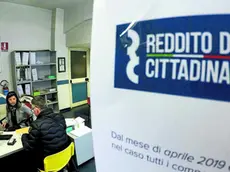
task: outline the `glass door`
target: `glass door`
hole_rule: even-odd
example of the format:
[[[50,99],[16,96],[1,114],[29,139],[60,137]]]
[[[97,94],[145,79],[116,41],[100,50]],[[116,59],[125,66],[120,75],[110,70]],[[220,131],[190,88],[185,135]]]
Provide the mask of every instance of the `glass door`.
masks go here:
[[[71,107],[74,107],[82,105],[87,103],[88,91],[88,68],[89,50],[85,49],[71,49],[69,50],[70,60],[70,79],[71,103]]]

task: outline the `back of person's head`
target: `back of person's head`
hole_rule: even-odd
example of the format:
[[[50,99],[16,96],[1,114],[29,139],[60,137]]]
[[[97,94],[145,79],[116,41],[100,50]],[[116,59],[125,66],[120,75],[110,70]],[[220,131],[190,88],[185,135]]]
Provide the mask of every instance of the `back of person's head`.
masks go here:
[[[37,117],[41,112],[43,110],[47,108],[46,104],[45,99],[40,96],[36,96],[38,97],[34,97],[31,103],[32,103],[33,108],[34,112],[34,113]]]
[[[19,106],[20,102],[17,94],[15,93],[17,92],[12,91],[8,93],[6,97],[6,102],[8,109],[12,107],[18,108],[17,107]]]

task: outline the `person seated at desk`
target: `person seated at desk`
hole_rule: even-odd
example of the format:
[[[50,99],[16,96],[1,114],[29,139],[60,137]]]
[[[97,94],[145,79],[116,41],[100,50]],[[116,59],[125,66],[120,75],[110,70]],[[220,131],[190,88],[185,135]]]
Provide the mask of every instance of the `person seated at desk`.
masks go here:
[[[33,114],[32,110],[25,105],[21,103],[17,95],[14,91],[10,92],[9,92],[6,97],[6,118],[4,122],[3,120],[2,127],[8,130],[9,131],[13,131],[15,130],[26,126],[28,121],[29,121],[29,118],[33,116]]]
[[[28,134],[23,134],[22,136],[22,140],[23,148],[27,151],[29,152],[29,156],[37,158],[33,161],[38,169],[44,170],[44,168],[43,161],[45,157],[59,152],[63,150],[69,146],[70,142],[66,132],[66,125],[65,121],[64,116],[58,113],[54,113],[52,109],[51,108],[47,108],[45,104],[45,100],[41,97],[35,97],[32,101],[32,108],[34,112],[34,113],[37,117],[37,119],[31,123]]]

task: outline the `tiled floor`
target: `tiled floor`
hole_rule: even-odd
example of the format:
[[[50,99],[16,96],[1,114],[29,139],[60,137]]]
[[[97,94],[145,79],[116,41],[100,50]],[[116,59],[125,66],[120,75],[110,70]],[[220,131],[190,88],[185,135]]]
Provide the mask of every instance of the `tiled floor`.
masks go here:
[[[70,118],[77,117],[79,115],[83,115],[88,116],[89,111],[89,107],[86,105],[83,106],[75,108],[70,111],[63,113],[64,117],[66,118]],[[93,159],[89,161],[79,167],[80,172],[96,172],[95,163],[94,159]],[[88,125],[87,123],[86,125]]]

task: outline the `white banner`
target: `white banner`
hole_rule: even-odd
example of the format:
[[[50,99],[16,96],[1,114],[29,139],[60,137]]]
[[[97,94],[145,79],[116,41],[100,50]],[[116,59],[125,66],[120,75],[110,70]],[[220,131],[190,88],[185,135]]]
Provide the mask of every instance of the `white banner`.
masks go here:
[[[93,137],[97,172],[208,172],[225,172],[230,171],[230,128],[229,124],[230,118],[230,58],[230,0],[224,0],[203,1],[197,0],[163,0],[159,1],[155,0],[119,0],[113,1],[99,0],[94,2],[91,61],[91,87],[92,117]]]

